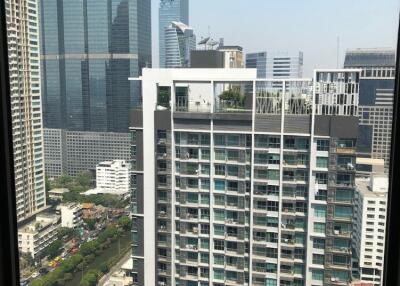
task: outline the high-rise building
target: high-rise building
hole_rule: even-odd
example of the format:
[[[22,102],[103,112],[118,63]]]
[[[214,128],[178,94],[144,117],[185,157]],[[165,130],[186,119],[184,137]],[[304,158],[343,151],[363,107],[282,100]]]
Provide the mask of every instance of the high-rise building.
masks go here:
[[[358,151],[361,156],[385,160],[385,167],[387,171],[389,167],[393,106],[395,70],[396,57],[394,49],[357,49],[347,51],[344,64],[344,68],[361,68],[359,108],[359,113],[360,123]]]
[[[184,24],[189,25],[189,0],[160,0],[159,13],[159,64],[161,68],[165,68],[166,66],[166,37],[167,28],[169,28],[172,22],[180,22]]]
[[[125,79],[130,76],[139,77],[142,68],[151,66],[151,1],[145,0],[130,1],[126,0],[117,0],[103,1],[89,0],[85,1],[77,0],[41,0],[41,45],[42,84],[44,123],[45,128],[54,128],[78,131],[127,132],[129,125],[129,111],[132,107],[141,105],[141,96],[138,82],[130,82]]]
[[[173,21],[165,30],[165,68],[175,68],[190,67],[191,51],[196,49],[196,38],[194,34],[193,29],[181,22],[177,22]]]
[[[355,212],[353,236],[352,246],[355,251],[355,257],[357,257],[357,266],[355,270],[358,274],[361,281],[370,282],[375,286],[381,286],[383,282],[383,272],[385,245],[385,240],[387,209],[388,181],[387,175],[377,174],[371,174],[370,178],[356,178],[355,207]],[[351,198],[342,197],[342,199],[347,199],[349,202]]]
[[[274,87],[275,80],[258,80],[254,69],[145,69],[142,78],[143,91],[146,95],[143,101],[143,110],[134,110],[131,123],[132,153],[133,269],[134,285],[232,285],[347,285],[351,279],[351,244],[353,204],[341,199],[354,196],[356,143],[358,126],[357,108],[346,100],[333,100],[333,95],[340,92],[344,97],[358,99],[359,70],[327,70],[315,72],[315,80],[291,79],[281,80],[280,87]]]
[[[301,78],[303,74],[303,53],[301,52],[294,53],[280,52],[259,52],[255,53],[250,53],[246,54],[246,68],[257,68],[257,77],[262,78],[274,79],[291,78]]]
[[[45,145],[44,152],[46,175],[50,178],[56,178],[64,174],[75,176],[84,171],[91,170],[95,170],[97,164],[104,161],[121,160],[129,160],[130,156],[130,133],[97,132],[77,131],[70,131],[59,129],[49,129],[45,128],[43,132]]]
[[[38,3],[34,0],[21,1],[11,0],[6,0],[6,21],[7,27],[9,64],[12,128],[13,141],[17,220],[21,221],[41,210],[46,206],[43,145],[40,71],[38,8]]]

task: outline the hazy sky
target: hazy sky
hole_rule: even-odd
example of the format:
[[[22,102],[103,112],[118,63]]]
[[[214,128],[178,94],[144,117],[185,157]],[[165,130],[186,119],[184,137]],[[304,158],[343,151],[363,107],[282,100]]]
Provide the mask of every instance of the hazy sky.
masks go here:
[[[241,45],[244,49],[244,53],[260,51],[293,51],[300,50],[304,52],[304,76],[311,76],[313,68],[336,68],[337,48],[337,37],[340,37],[340,66],[342,66],[345,49],[352,48],[394,47],[397,39],[397,31],[400,0],[258,0],[190,0],[190,25],[194,30],[198,40],[208,35],[209,26],[211,35],[215,40],[224,37],[226,45]],[[158,14],[159,0],[152,0],[153,17],[153,67],[158,67]]]

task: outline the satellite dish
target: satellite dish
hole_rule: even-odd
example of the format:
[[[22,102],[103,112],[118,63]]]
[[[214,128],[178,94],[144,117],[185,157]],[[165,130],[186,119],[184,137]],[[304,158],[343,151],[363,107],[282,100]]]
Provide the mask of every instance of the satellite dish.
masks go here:
[[[202,40],[197,44],[201,45],[206,45],[210,39],[210,37],[208,37]]]

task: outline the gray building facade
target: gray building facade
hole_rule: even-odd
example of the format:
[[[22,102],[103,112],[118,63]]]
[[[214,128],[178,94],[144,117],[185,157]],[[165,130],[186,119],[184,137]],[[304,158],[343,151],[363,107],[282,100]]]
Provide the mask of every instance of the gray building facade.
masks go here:
[[[56,128],[79,131],[118,132],[127,132],[129,123],[129,109],[142,103],[139,82],[129,82],[126,78],[140,76],[142,67],[151,67],[151,1],[145,0],[40,0],[42,86],[44,123],[44,128]]]
[[[58,129],[50,129],[44,128],[44,154],[46,175],[50,178],[56,178],[64,174],[75,176],[83,171],[91,170],[95,170],[97,164],[104,161],[119,160],[129,160],[130,156],[130,137],[129,133],[95,132],[70,131]]]
[[[159,64],[161,68],[166,68],[166,45],[165,41],[166,37],[166,29],[170,26],[173,21],[181,22],[189,26],[189,0],[160,0],[159,13]]]
[[[361,68],[359,105],[358,114],[360,122],[358,152],[360,156],[369,157],[376,159],[384,159],[386,171],[388,169],[390,157],[391,133],[392,126],[395,68],[395,50],[391,49],[358,49],[347,51],[344,63],[344,68]]]

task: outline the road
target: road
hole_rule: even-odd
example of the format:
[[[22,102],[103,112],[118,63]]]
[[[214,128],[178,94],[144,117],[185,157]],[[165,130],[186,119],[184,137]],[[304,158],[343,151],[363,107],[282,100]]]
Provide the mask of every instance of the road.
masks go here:
[[[129,250],[120,261],[110,269],[110,271],[100,279],[97,285],[98,286],[104,286],[105,284],[109,279],[112,274],[120,269],[120,268],[131,256],[131,250]]]

